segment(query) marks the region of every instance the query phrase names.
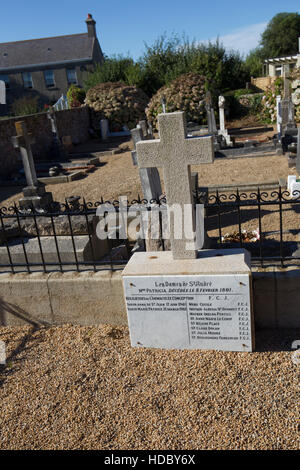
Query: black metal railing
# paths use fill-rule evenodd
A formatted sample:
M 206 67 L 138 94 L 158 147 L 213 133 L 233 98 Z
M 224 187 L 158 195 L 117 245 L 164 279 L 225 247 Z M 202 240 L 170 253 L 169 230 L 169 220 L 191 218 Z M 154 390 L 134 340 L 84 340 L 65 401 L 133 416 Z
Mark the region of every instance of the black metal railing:
M 160 236 L 158 246 L 164 251 L 167 242 L 162 235 L 162 225 L 163 213 L 166 213 L 166 198 L 149 201 L 139 198 L 125 203 L 121 200 L 107 201 L 103 200 L 93 203 L 70 198 L 64 203 L 54 203 L 47 212 L 37 210 L 33 208 L 23 210 L 16 205 L 0 208 L 0 272 L 29 272 L 40 271 L 44 272 L 73 270 L 78 271 L 96 271 L 106 269 L 115 270 L 122 269 L 136 250 L 146 251 L 145 233 L 148 227 L 144 225 L 143 217 L 139 218 L 141 236 L 137 241 L 127 237 L 122 230 L 122 223 L 123 214 L 134 209 L 138 212 L 149 211 L 155 207 L 159 209 Z M 300 194 L 295 192 L 292 199 L 289 192 L 279 188 L 269 193 L 259 189 L 255 192 L 216 193 L 200 192 L 194 193 L 196 203 L 205 205 L 205 228 L 209 237 L 205 247 L 220 249 L 240 247 L 250 251 L 253 265 L 267 266 L 272 265 L 300 265 Z M 96 229 L 101 217 L 111 213 L 116 215 L 116 237 L 111 237 L 109 225 L 103 228 L 107 232 L 106 240 L 99 240 Z M 98 209 L 102 209 L 99 217 Z
M 239 247 L 250 250 L 252 264 L 267 265 L 279 265 L 284 268 L 287 263 L 294 265 L 300 265 L 300 194 L 297 190 L 291 193 L 280 187 L 272 192 L 261 191 L 258 187 L 257 191 L 228 193 L 202 194 L 198 195 L 198 202 L 204 202 L 206 210 L 206 225 L 209 233 L 218 231 L 213 239 L 216 243 L 216 248 L 228 248 Z M 236 225 L 236 232 L 225 235 L 226 226 L 231 228 Z M 224 223 L 224 219 L 229 216 L 230 221 Z M 256 223 L 256 230 L 252 229 Z M 211 218 L 215 218 L 212 224 Z M 253 237 L 250 241 L 251 233 Z

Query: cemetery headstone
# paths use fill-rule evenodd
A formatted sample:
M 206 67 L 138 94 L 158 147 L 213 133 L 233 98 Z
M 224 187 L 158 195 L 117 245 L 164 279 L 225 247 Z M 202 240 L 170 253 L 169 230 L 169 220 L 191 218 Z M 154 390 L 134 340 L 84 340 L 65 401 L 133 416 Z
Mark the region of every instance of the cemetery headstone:
M 5 82 L 0 80 L 0 104 L 5 105 L 6 103 L 6 87 Z
M 162 190 L 161 185 L 159 173 L 157 168 L 139 168 L 139 174 L 143 193 L 143 197 L 149 202 L 155 199 L 155 200 L 159 199 L 162 194 Z M 132 139 L 134 146 L 134 150 L 132 153 L 132 159 L 135 166 L 137 165 L 137 158 L 136 147 L 137 143 L 145 139 L 143 131 L 141 127 L 131 130 Z
M 141 129 L 143 134 L 143 138 L 146 139 L 148 138 L 148 128 L 146 120 L 141 120 L 140 122 L 139 120 L 139 125 Z
M 103 141 L 106 141 L 108 139 L 109 133 L 109 124 L 107 119 L 104 119 L 100 120 L 100 127 L 101 137 Z
M 213 137 L 193 137 L 187 138 L 185 114 L 182 112 L 160 114 L 158 118 L 159 126 L 160 139 L 149 141 L 141 141 L 136 144 L 139 168 L 163 167 L 166 195 L 168 206 L 175 204 L 179 204 L 184 215 L 184 208 L 187 212 L 187 218 L 190 224 L 190 233 L 195 232 L 195 215 L 192 210 L 193 204 L 193 198 L 191 188 L 191 165 L 198 165 L 202 163 L 212 163 L 214 158 L 213 141 Z M 188 238 L 176 239 L 174 232 L 174 214 L 169 214 L 170 226 L 170 237 L 173 255 L 175 259 L 196 258 L 196 249 L 189 250 L 185 246 L 192 241 Z
M 51 124 L 52 138 L 51 154 L 51 158 L 59 159 L 65 159 L 66 155 L 65 150 L 61 142 L 59 137 L 57 124 L 54 107 L 50 107 L 50 108 L 48 112 L 48 120 L 49 118 Z
M 46 210 L 53 201 L 52 193 L 45 191 L 45 186 L 39 183 L 36 174 L 32 152 L 31 145 L 34 141 L 30 133 L 28 133 L 26 123 L 23 121 L 17 121 L 15 125 L 17 136 L 13 137 L 12 140 L 14 147 L 20 149 L 25 175 L 27 186 L 23 190 L 23 195 L 24 197 L 19 200 L 20 208 L 25 210 L 33 208 L 40 210 Z
M 188 238 L 183 234 L 180 240 L 174 239 L 174 226 L 171 221 L 170 226 L 171 251 L 157 252 L 140 252 L 133 255 L 122 274 L 132 346 L 143 348 L 184 349 L 212 349 L 230 351 L 253 351 L 254 341 L 250 280 L 250 254 L 245 250 L 202 250 L 197 260 L 195 251 L 187 249 Z M 213 163 L 213 137 L 187 138 L 184 113 L 159 114 L 159 125 L 160 139 L 156 141 L 142 141 L 137 143 L 138 162 L 141 167 L 158 166 L 163 168 L 164 174 L 168 207 L 173 204 L 177 204 L 183 209 L 186 203 L 192 216 L 192 200 L 190 170 L 190 164 Z
M 230 135 L 229 135 L 227 130 L 225 126 L 225 100 L 224 96 L 219 96 L 219 102 L 218 100 L 219 108 L 219 116 L 220 126 L 219 135 L 221 135 L 224 137 L 227 146 L 231 146 L 233 145 L 231 141 Z

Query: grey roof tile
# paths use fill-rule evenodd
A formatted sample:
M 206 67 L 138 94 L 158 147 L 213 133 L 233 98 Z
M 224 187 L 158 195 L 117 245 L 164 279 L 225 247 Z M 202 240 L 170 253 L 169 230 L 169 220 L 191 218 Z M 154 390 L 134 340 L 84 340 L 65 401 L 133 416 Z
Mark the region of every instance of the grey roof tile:
M 76 60 L 92 58 L 95 38 L 88 37 L 87 33 L 78 34 L 54 37 L 37 39 L 5 43 L 0 43 L 0 69 L 12 69 L 16 67 L 49 63 L 59 63 L 72 60 Z

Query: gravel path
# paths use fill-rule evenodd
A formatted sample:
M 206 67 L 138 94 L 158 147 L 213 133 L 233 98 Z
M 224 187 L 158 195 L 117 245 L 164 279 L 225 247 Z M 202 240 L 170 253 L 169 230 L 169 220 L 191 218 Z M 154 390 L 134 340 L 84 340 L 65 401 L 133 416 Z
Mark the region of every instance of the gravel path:
M 193 351 L 134 350 L 130 346 L 127 328 L 114 328 L 110 326 L 88 327 L 67 326 L 37 329 L 0 327 L 0 339 L 7 343 L 8 365 L 0 371 L 0 449 L 158 449 L 299 449 L 299 366 L 293 364 L 291 358 L 291 342 L 300 338 L 300 331 L 263 331 L 257 333 L 257 352 L 252 354 Z

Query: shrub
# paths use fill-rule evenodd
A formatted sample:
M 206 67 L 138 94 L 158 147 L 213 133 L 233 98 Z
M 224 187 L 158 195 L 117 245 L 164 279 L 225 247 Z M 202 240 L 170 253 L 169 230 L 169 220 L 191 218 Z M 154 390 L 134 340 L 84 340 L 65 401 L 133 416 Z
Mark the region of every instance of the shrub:
M 71 85 L 67 92 L 67 97 L 70 108 L 79 107 L 83 104 L 86 96 L 86 94 L 84 90 L 74 85 Z
M 174 80 L 167 86 L 162 87 L 152 98 L 146 111 L 147 118 L 156 129 L 157 125 L 157 115 L 162 112 L 162 106 L 161 102 L 164 97 L 166 103 L 166 112 L 182 111 L 186 111 L 187 121 L 202 123 L 206 120 L 206 115 L 204 103 L 205 93 L 205 78 L 197 74 L 189 73 L 182 75 L 178 78 Z
M 277 118 L 276 109 L 276 96 L 282 95 L 283 91 L 283 80 L 279 77 L 272 85 L 268 87 L 262 98 L 262 119 L 269 123 L 275 123 Z
M 12 105 L 12 112 L 14 116 L 19 116 L 35 114 L 39 112 L 38 99 L 38 97 L 26 97 L 15 100 Z
M 139 120 L 143 119 L 145 116 L 145 109 L 149 100 L 146 94 L 141 90 L 134 86 L 128 86 L 118 82 L 109 82 L 99 84 L 87 91 L 85 103 L 86 102 L 92 110 L 92 121 L 95 129 L 99 129 L 99 124 L 101 119 L 106 118 L 109 120 L 111 130 L 121 130 L 123 125 L 127 125 L 131 129 L 135 127 Z

